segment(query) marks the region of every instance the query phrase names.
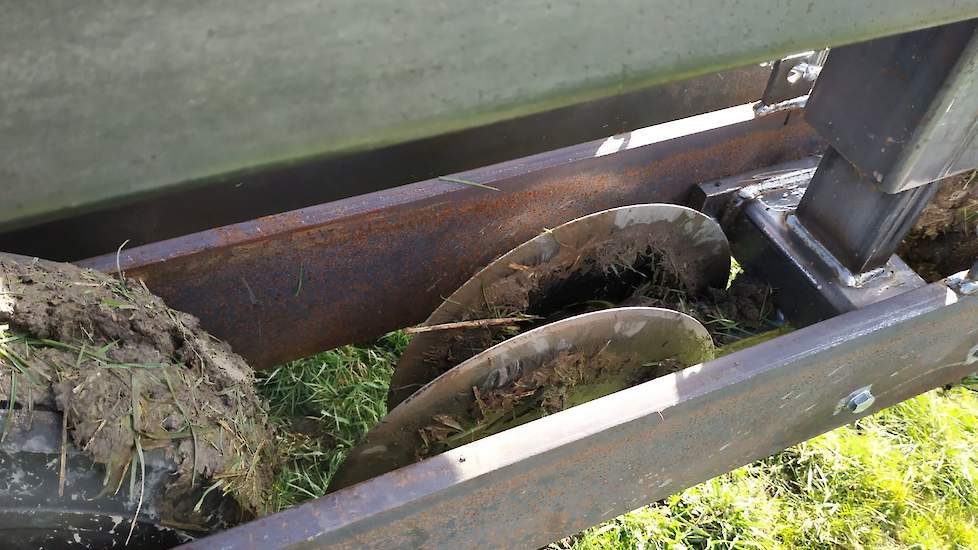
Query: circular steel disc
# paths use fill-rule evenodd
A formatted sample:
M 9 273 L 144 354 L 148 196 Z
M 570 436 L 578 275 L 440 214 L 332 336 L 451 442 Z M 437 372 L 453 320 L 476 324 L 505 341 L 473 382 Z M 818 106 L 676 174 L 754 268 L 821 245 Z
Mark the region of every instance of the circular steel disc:
M 643 307 L 609 309 L 580 315 L 552 323 L 516 336 L 481 353 L 444 373 L 392 410 L 350 454 L 331 482 L 330 490 L 336 490 L 413 463 L 426 444 L 419 431 L 433 423 L 441 422 L 458 428 L 458 437 L 453 437 L 452 448 L 542 416 L 537 409 L 509 417 L 488 427 L 472 419 L 477 393 L 484 396 L 495 390 L 510 388 L 515 380 L 533 373 L 560 353 L 588 352 L 582 368 L 603 368 L 600 375 L 585 384 L 574 386 L 567 402 L 568 407 L 632 386 L 660 362 L 673 358 L 679 366 L 688 366 L 712 359 L 715 351 L 711 337 L 705 328 L 690 316 L 667 309 Z M 606 368 L 610 361 L 621 368 Z
M 543 233 L 508 252 L 492 262 L 467 281 L 438 307 L 423 324 L 434 325 L 464 320 L 468 312 L 479 311 L 484 301 L 483 289 L 514 272 L 514 265 L 535 266 L 546 262 L 558 254 L 562 247 L 577 248 L 587 243 L 613 240 L 624 232 L 632 235 L 646 230 L 657 238 L 656 247 L 683 258 L 682 275 L 695 293 L 707 286 L 722 288 L 726 284 L 730 269 L 730 251 L 728 242 L 720 226 L 711 218 L 691 208 L 672 204 L 641 204 L 610 209 L 576 219 Z M 444 372 L 444 361 L 436 359 L 442 352 L 447 330 L 416 334 L 400 359 L 394 373 L 388 398 L 388 407 L 394 407 L 422 386 Z

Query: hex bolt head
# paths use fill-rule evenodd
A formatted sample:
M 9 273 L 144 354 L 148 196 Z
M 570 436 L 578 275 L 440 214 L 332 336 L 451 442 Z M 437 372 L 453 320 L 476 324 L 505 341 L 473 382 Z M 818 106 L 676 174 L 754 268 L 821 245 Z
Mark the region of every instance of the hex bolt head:
M 853 414 L 859 414 L 865 411 L 871 407 L 875 401 L 875 398 L 869 389 L 865 389 L 857 392 L 850 397 L 845 407 Z

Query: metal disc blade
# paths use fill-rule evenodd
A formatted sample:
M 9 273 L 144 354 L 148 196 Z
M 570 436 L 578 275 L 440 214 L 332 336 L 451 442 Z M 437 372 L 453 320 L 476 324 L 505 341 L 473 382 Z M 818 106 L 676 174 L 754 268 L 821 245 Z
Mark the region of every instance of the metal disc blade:
M 494 316 L 487 304 L 486 291 L 510 276 L 518 269 L 543 265 L 569 252 L 606 243 L 612 245 L 629 240 L 647 242 L 668 254 L 692 291 L 697 292 L 708 286 L 721 288 L 727 283 L 730 267 L 729 244 L 720 226 L 711 218 L 693 209 L 673 204 L 641 204 L 610 209 L 576 219 L 543 233 L 496 259 L 466 282 L 439 306 L 423 324 L 428 326 Z M 489 328 L 420 333 L 416 335 L 403 354 L 394 372 L 388 399 L 388 407 L 393 407 L 440 374 L 490 346 Z M 458 345 L 457 338 L 481 337 L 484 342 Z
M 392 410 L 351 453 L 332 481 L 329 490 L 336 490 L 410 464 L 421 458 L 468 443 L 540 417 L 614 392 L 685 367 L 712 359 L 715 348 L 709 333 L 698 321 L 682 313 L 660 308 L 631 307 L 609 309 L 568 318 L 518 335 L 479 354 L 441 375 Z

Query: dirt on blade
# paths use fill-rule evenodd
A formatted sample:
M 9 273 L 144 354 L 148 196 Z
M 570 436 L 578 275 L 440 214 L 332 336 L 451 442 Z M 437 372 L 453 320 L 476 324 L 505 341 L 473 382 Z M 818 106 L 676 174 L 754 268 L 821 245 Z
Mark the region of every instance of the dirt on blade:
M 603 348 L 582 349 L 574 347 L 549 356 L 532 365 L 524 365 L 521 376 L 504 385 L 481 392 L 477 386 L 472 388 L 472 406 L 462 414 L 434 414 L 430 423 L 420 429 L 416 458 L 420 459 L 437 454 L 458 446 L 505 430 L 546 415 L 555 413 L 622 389 L 678 371 L 687 367 L 674 357 L 650 364 L 634 365 L 635 358 L 605 352 Z
M 978 183 L 973 172 L 945 179 L 936 195 L 924 210 L 916 224 L 896 253 L 929 283 L 969 268 L 978 256 L 978 236 L 975 231 L 978 226 Z
M 137 451 L 164 447 L 178 467 L 167 494 L 175 495 L 199 494 L 200 487 L 213 487 L 233 496 L 242 509 L 253 514 L 261 514 L 272 478 L 273 456 L 268 444 L 274 435 L 268 423 L 267 407 L 255 392 L 252 369 L 226 345 L 201 330 L 195 317 L 171 309 L 138 282 L 118 279 L 70 265 L 0 255 L 0 396 L 12 406 L 60 411 L 67 415 L 68 435 L 79 450 L 106 467 L 106 491 L 117 491 L 129 468 L 138 468 Z
M 707 288 L 704 282 L 693 278 L 703 270 L 681 255 L 665 252 L 655 233 L 639 226 L 635 231 L 623 231 L 610 240 L 603 240 L 575 248 L 565 246 L 550 260 L 534 266 L 510 265 L 513 273 L 484 287 L 482 304 L 466 312 L 462 320 L 530 316 L 532 321 L 503 326 L 483 327 L 445 331 L 429 344 L 424 356 L 425 363 L 433 378 L 494 345 L 522 332 L 574 315 L 612 307 L 639 306 L 663 307 L 684 312 L 700 320 L 713 335 L 718 346 L 742 336 L 739 327 L 747 324 L 747 333 L 756 332 L 763 324 L 764 317 L 775 310 L 769 287 L 746 276 L 738 277 L 729 290 Z M 672 245 L 671 250 L 682 250 Z
M 521 376 L 507 385 L 480 392 L 477 387 L 473 388 L 475 400 L 470 413 L 471 419 L 479 423 L 486 424 L 530 410 L 539 409 L 545 414 L 552 414 L 591 400 L 594 394 L 605 393 L 609 388 L 594 387 L 603 383 L 610 383 L 617 389 L 633 386 L 686 368 L 678 359 L 671 358 L 649 364 L 643 364 L 639 370 L 631 368 L 634 358 L 616 354 L 604 353 L 602 349 L 581 350 L 573 349 L 559 352 L 543 361 L 536 367 L 524 369 Z M 620 379 L 619 375 L 624 370 L 632 373 L 628 378 Z
M 535 327 L 586 312 L 615 307 L 660 307 L 684 312 L 701 322 L 719 347 L 772 328 L 768 318 L 777 309 L 769 285 L 742 273 L 724 290 L 688 281 L 685 274 L 699 272 L 664 253 L 645 232 L 629 241 L 604 242 L 591 248 L 582 248 L 534 267 L 510 265 L 514 273 L 483 289 L 484 308 L 472 315 L 526 315 L 541 319 L 511 327 L 481 327 L 445 333 L 441 345 L 430 347 L 426 359 L 446 370 L 504 340 Z M 422 458 L 621 389 L 677 371 L 687 366 L 672 358 L 642 367 L 640 376 L 620 377 L 623 371 L 633 372 L 629 359 L 595 349 L 574 348 L 543 359 L 538 365 L 523 366 L 522 375 L 503 386 L 485 392 L 473 387 L 473 405 L 466 413 L 437 414 L 420 430 L 417 457 Z

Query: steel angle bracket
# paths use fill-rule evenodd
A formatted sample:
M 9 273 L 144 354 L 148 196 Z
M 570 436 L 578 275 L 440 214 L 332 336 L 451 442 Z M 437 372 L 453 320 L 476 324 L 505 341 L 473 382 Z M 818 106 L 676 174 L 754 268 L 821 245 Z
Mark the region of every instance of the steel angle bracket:
M 798 204 L 806 193 L 818 162 L 817 158 L 811 157 L 749 173 L 699 184 L 689 204 L 720 220 L 730 240 L 733 252 L 743 266 L 771 283 L 778 298 L 779 308 L 795 326 L 807 325 L 884 300 L 912 289 L 924 286 L 925 282 L 896 255 L 891 256 L 882 267 L 862 273 L 852 273 L 799 222 L 797 214 Z
M 759 345 L 540 419 L 285 511 L 190 544 L 183 548 L 428 548 L 538 547 L 673 493 L 935 387 L 954 382 L 978 369 L 978 297 L 958 294 L 943 283 L 935 283 L 793 332 Z

